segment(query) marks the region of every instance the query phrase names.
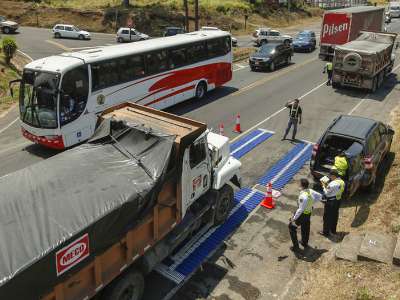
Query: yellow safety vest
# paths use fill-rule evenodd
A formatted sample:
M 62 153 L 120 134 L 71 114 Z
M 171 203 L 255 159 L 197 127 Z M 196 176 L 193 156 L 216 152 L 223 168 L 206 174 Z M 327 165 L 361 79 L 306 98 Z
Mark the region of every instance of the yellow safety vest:
M 341 176 L 345 176 L 346 172 L 348 168 L 348 163 L 346 158 L 345 157 L 337 156 L 336 155 L 334 163 L 334 167 L 333 168 L 337 170 L 338 174 Z
M 302 192 L 306 193 L 307 197 L 307 204 L 305 210 L 304 209 L 303 214 L 309 215 L 310 214 L 311 214 L 313 207 L 313 198 L 312 198 L 310 190 L 306 190 L 308 191 L 304 191 Z
M 343 192 L 344 192 L 345 186 L 345 182 L 340 178 L 336 178 L 338 179 L 333 180 L 339 183 L 340 184 L 340 188 L 336 195 L 336 199 L 339 200 L 341 200 Z
M 329 63 L 326 63 L 326 68 L 328 71 L 332 71 L 333 69 L 333 64 L 331 62 L 327 62 Z

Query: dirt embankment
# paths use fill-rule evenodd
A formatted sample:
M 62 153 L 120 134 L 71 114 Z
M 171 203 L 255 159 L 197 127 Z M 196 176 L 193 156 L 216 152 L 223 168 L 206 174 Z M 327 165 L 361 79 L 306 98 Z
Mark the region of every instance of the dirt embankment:
M 57 23 L 64 23 L 73 24 L 89 31 L 114 33 L 118 27 L 126 26 L 128 18 L 134 19 L 134 27 L 139 30 L 155 36 L 160 35 L 166 26 L 183 26 L 184 22 L 184 15 L 181 9 L 158 4 L 143 6 L 133 6 L 127 9 L 119 7 L 110 7 L 91 9 L 80 9 L 59 7 L 57 8 L 44 5 L 38 5 L 32 2 L 14 1 L 8 1 L 2 0 L 0 3 L 0 15 L 4 15 L 24 26 L 44 27 L 48 28 L 53 26 Z M 277 26 L 281 27 L 286 26 L 300 20 L 311 19 L 321 15 L 321 11 L 318 9 L 299 9 L 291 13 L 291 19 L 288 21 L 288 15 L 284 9 L 280 9 L 257 11 L 250 13 L 247 28 L 248 31 L 259 25 Z M 212 11 L 202 10 L 200 24 L 207 25 L 217 26 L 236 33 L 244 33 L 244 18 L 245 12 L 238 12 Z M 193 18 L 190 22 L 191 29 L 194 29 Z
M 391 300 L 400 299 L 400 269 L 389 265 L 370 262 L 360 262 L 354 263 L 335 259 L 332 250 L 314 265 L 305 279 L 302 294 L 298 299 L 306 300 L 311 299 L 329 300 L 334 299 L 350 299 L 365 300 L 380 299 Z M 396 131 L 390 151 L 383 165 L 383 171 L 379 174 L 376 187 L 371 193 L 364 192 L 357 196 L 347 205 L 341 209 L 339 231 L 343 233 L 372 231 L 390 233 L 395 236 L 400 233 L 400 105 L 392 112 L 391 124 Z M 354 201 L 358 201 L 358 207 L 356 211 Z

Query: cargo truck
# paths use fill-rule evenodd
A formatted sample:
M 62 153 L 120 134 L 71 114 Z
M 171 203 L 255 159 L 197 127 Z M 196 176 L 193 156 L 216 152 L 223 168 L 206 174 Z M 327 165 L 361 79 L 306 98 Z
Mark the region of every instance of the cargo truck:
M 209 131 L 205 124 L 164 112 L 130 103 L 125 103 L 107 110 L 101 116 L 95 135 L 87 143 L 24 169 L 0 178 L 0 299 L 25 300 L 29 299 L 52 300 L 80 300 L 93 298 L 111 300 L 140 300 L 144 287 L 144 276 L 150 271 L 192 233 L 204 227 L 222 223 L 229 213 L 233 197 L 232 183 L 240 185 L 240 162 L 230 155 L 228 138 Z
M 343 86 L 366 89 L 374 93 L 381 85 L 384 79 L 392 70 L 394 63 L 394 56 L 393 51 L 397 34 L 392 33 L 361 31 L 360 36 L 355 40 L 340 46 L 336 46 L 333 61 L 333 70 L 332 87 L 338 88 Z
M 354 7 L 328 11 L 324 12 L 320 38 L 320 50 L 319 57 L 323 60 L 328 60 L 332 59 L 334 52 L 335 46 L 344 44 L 357 38 L 361 30 L 376 31 L 383 31 L 384 15 L 384 7 L 370 7 L 366 6 L 364 7 Z

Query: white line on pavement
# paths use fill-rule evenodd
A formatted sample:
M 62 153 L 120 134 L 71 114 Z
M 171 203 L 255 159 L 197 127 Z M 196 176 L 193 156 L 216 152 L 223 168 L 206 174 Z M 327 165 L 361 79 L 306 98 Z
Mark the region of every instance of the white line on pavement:
M 5 131 L 20 119 L 18 118 L 17 118 L 14 120 L 5 127 L 2 129 L 0 129 L 0 134 L 1 134 Z
M 33 61 L 33 58 L 27 54 L 20 50 L 17 50 L 17 52 L 18 52 L 29 59 L 29 60 Z
M 370 94 L 368 94 L 354 106 L 348 114 L 351 115 L 356 111 L 358 107 L 362 106 L 360 105 L 362 104 L 369 98 Z M 396 71 L 400 66 L 400 64 L 398 65 L 394 68 L 393 67 L 392 72 Z
M 265 134 L 267 133 L 263 132 L 260 132 L 260 133 L 242 145 L 233 151 L 231 154 L 232 155 L 234 154 L 248 145 L 259 138 Z
M 248 133 L 261 125 L 277 115 L 286 109 L 286 107 L 282 107 L 282 108 L 266 118 L 248 129 L 241 134 L 237 136 L 231 140 L 229 141 L 232 143 L 239 139 L 240 138 L 244 135 Z M 318 89 L 323 86 L 326 82 L 323 82 L 309 91 L 303 95 L 298 98 L 301 99 L 307 96 Z
M 3 154 L 8 152 L 13 151 L 16 149 L 21 148 L 23 148 L 28 145 L 32 143 L 27 141 L 26 142 L 20 143 L 8 148 L 0 150 L 0 155 L 4 155 Z

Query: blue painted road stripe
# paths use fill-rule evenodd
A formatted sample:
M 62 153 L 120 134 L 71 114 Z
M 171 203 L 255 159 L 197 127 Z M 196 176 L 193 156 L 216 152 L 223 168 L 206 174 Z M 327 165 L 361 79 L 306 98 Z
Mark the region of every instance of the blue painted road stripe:
M 231 155 L 237 159 L 239 159 L 252 150 L 257 146 L 271 137 L 273 134 L 272 132 L 261 129 L 258 129 L 253 131 L 247 135 L 245 137 L 234 143 L 230 146 Z

